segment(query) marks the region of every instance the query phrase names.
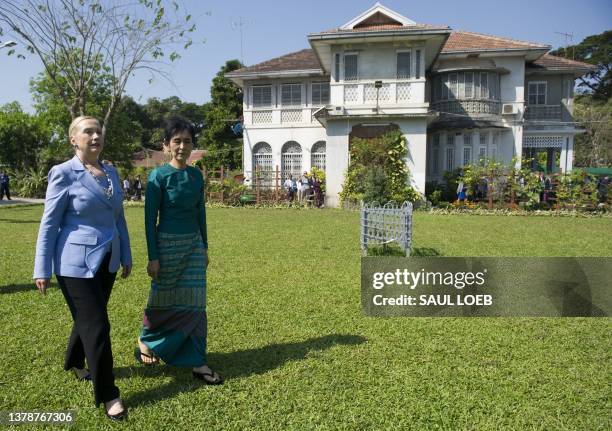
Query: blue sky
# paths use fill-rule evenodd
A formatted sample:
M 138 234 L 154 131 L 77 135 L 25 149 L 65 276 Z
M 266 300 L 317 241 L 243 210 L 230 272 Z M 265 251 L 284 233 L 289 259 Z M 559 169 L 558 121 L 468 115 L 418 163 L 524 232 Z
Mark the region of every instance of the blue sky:
M 280 0 L 240 1 L 208 1 L 182 0 L 181 4 L 197 19 L 198 27 L 196 41 L 207 41 L 195 44 L 169 70 L 173 76 L 174 86 L 160 79 L 149 85 L 147 75 L 138 75 L 128 84 L 127 93 L 143 104 L 150 97 L 164 98 L 175 95 L 186 101 L 202 103 L 210 99 L 209 91 L 211 80 L 226 60 L 241 57 L 240 36 L 236 23 L 242 20 L 244 63 L 250 65 L 308 47 L 306 34 L 340 26 L 372 6 L 376 2 L 369 0 L 320 0 L 298 1 Z M 411 2 L 398 0 L 387 0 L 380 3 L 419 23 L 448 25 L 455 30 L 465 30 L 549 44 L 555 48 L 565 44 L 565 37 L 556 32 L 573 33 L 573 42 L 578 43 L 586 36 L 612 29 L 612 0 L 519 0 L 500 2 L 481 0 Z M 31 98 L 28 81 L 43 69 L 40 63 L 34 56 L 24 60 L 6 56 L 2 49 L 0 57 L 1 75 L 0 105 L 17 99 L 25 109 L 31 110 Z

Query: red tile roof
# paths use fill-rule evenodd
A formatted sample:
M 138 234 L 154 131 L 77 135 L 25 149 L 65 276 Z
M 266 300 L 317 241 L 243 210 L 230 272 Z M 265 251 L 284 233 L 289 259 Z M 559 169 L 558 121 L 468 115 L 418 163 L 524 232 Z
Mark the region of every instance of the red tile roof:
M 452 32 L 443 48 L 442 53 L 503 49 L 549 49 L 547 45 L 470 32 L 460 32 Z M 321 69 L 319 62 L 312 49 L 305 49 L 282 56 L 251 66 L 243 68 L 228 74 L 230 76 L 234 73 L 275 72 L 284 71 Z M 530 64 L 540 67 L 549 68 L 577 68 L 594 67 L 586 63 L 569 60 L 547 54 Z M 386 24 L 377 26 L 357 29 L 346 31 L 366 31 L 370 28 L 378 30 L 382 28 L 397 29 L 403 29 L 407 27 Z M 340 31 L 336 29 L 331 31 Z
M 546 54 L 541 57 L 530 64 L 530 66 L 535 66 L 536 68 L 555 69 L 593 69 L 597 67 L 591 64 L 579 61 L 571 60 L 549 54 Z
M 522 41 L 477 33 L 460 31 L 452 32 L 442 49 L 442 53 L 449 53 L 457 51 L 461 52 L 468 51 L 515 49 L 551 49 L 548 45 Z
M 226 75 L 229 76 L 233 74 L 260 72 L 272 72 L 298 70 L 313 70 L 317 69 L 322 71 L 320 64 L 312 49 L 303 49 L 303 50 L 284 55 L 252 66 L 241 68 Z

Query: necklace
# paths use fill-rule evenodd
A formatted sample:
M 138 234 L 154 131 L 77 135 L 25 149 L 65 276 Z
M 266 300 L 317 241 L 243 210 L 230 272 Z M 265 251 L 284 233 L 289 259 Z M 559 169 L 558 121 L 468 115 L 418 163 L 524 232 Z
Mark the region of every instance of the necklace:
M 100 177 L 97 177 L 91 169 L 87 167 L 85 163 L 77 156 L 81 162 L 84 168 L 89 172 L 96 182 L 102 189 L 104 193 L 108 200 L 112 199 L 113 191 L 113 187 L 112 182 L 108 173 L 104 165 L 98 162 L 99 166 L 104 173 L 107 181 L 107 186 L 104 186 Z

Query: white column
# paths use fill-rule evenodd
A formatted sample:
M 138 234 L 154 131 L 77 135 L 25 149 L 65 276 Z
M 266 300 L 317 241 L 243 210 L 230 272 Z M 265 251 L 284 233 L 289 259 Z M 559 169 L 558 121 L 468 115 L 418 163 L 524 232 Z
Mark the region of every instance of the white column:
M 253 168 L 252 165 L 252 147 L 255 143 L 251 142 L 250 134 L 250 130 L 246 127 L 243 131 L 243 173 L 251 172 Z
M 475 129 L 473 130 L 472 139 L 472 148 L 471 161 L 473 164 L 478 163 L 479 159 L 480 135 L 480 129 Z
M 574 135 L 568 136 L 563 138 L 563 143 L 561 151 L 560 160 L 561 170 L 563 173 L 567 172 L 571 172 L 573 165 L 573 151 Z
M 521 166 L 522 153 L 523 145 L 523 126 L 512 126 L 512 134 L 514 141 L 514 154 L 516 155 L 516 159 L 515 168 L 520 170 Z
M 422 120 L 413 120 L 411 121 L 399 121 L 400 128 L 406 140 L 408 152 L 406 163 L 410 176 L 411 186 L 421 193 L 425 194 L 425 187 L 427 164 L 427 128 L 426 121 Z
M 456 135 L 455 138 L 455 159 L 456 157 L 455 163 L 455 167 L 462 167 L 463 165 L 463 155 L 464 141 L 465 131 L 463 130 L 460 135 Z
M 329 207 L 339 207 L 339 196 L 344 180 L 344 175 L 348 168 L 349 152 L 349 140 L 350 126 L 346 120 L 340 120 L 336 121 L 328 121 L 326 143 L 326 188 L 325 205 Z
M 439 146 L 440 158 L 439 156 L 440 163 L 439 168 L 440 176 L 443 177 L 443 174 L 446 170 L 447 162 L 447 152 L 446 150 L 448 146 L 447 143 L 447 137 L 448 133 L 441 133 L 440 136 L 440 148 Z

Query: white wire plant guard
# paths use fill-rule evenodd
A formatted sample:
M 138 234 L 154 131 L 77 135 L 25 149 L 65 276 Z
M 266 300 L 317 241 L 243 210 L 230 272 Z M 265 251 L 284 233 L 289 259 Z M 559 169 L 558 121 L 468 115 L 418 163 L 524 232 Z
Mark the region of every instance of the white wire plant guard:
M 376 202 L 364 205 L 361 209 L 360 225 L 361 227 L 360 244 L 362 253 L 367 256 L 368 247 L 381 246 L 395 242 L 404 252 L 406 256 L 410 255 L 412 243 L 412 222 L 413 206 L 411 202 L 405 202 L 400 206 L 394 203 L 388 203 L 381 207 Z

